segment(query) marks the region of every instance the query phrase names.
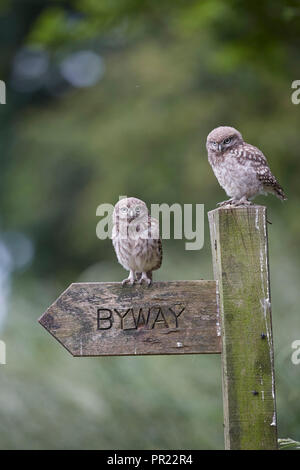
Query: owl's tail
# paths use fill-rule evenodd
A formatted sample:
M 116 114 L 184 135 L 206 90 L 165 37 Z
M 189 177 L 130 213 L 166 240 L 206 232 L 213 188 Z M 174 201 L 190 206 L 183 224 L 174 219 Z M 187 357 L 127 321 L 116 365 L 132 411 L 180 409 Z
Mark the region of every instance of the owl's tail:
M 274 176 L 273 176 L 270 171 L 269 174 L 266 170 L 261 174 L 260 173 L 259 178 L 263 183 L 264 192 L 269 193 L 267 192 L 272 193 L 276 195 L 279 199 L 283 200 L 287 200 L 287 197 L 283 189 L 278 182 Z

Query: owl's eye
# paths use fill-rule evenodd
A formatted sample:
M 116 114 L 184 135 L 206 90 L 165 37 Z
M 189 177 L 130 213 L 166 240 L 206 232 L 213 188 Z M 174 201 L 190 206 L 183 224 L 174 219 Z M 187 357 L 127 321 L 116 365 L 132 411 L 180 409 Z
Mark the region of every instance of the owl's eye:
M 138 205 L 135 209 L 135 211 L 138 215 L 141 211 L 141 209 Z
M 127 214 L 127 209 L 128 211 L 127 207 L 122 207 L 121 210 L 121 212 L 125 214 L 126 212 Z
M 227 138 L 222 142 L 225 144 L 229 144 L 230 143 L 232 139 L 231 138 Z

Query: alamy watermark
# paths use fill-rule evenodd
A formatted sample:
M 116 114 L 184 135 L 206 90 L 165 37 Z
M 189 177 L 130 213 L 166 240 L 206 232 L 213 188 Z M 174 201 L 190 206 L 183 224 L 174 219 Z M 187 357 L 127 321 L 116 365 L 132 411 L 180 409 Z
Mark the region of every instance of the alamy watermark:
M 0 340 L 0 365 L 5 365 L 6 363 L 6 345 L 4 341 Z
M 146 222 L 149 215 L 161 222 L 161 239 L 170 239 L 173 231 L 173 239 L 183 239 L 188 240 L 185 244 L 185 250 L 199 250 L 203 248 L 204 242 L 204 204 L 184 204 L 174 203 L 170 205 L 164 203 L 160 204 L 151 204 L 151 210 L 139 217 L 135 220 L 130 221 L 123 232 L 126 237 L 130 231 L 130 236 L 136 235 L 145 238 L 151 237 L 151 234 L 145 229 L 141 234 L 140 225 Z M 113 217 L 114 206 L 109 203 L 104 203 L 97 206 L 96 215 L 102 218 L 97 224 L 96 231 L 97 237 L 102 240 L 112 237 L 113 221 Z M 118 200 L 123 199 L 127 196 L 120 196 Z
M 4 81 L 0 80 L 0 104 L 6 104 L 6 85 Z
M 294 349 L 296 350 L 292 353 L 291 360 L 294 365 L 299 365 L 300 363 L 300 340 L 294 340 L 291 345 L 292 349 Z
M 291 98 L 292 103 L 296 105 L 300 104 L 300 80 L 296 80 L 292 82 L 291 88 L 295 89 L 296 90 L 292 93 Z

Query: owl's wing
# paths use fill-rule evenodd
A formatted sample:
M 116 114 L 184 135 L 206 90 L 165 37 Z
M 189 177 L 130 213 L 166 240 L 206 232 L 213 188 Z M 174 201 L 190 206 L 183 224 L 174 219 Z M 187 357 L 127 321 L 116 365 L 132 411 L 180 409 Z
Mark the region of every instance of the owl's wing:
M 157 220 L 150 216 L 148 216 L 144 219 L 140 221 L 142 222 L 137 225 L 140 238 L 145 239 L 158 239 L 159 237 L 159 224 Z
M 246 161 L 251 162 L 251 166 L 255 169 L 258 180 L 263 184 L 264 189 L 268 192 L 274 192 L 279 198 L 284 200 L 287 199 L 284 192 L 282 188 L 272 173 L 270 169 L 266 158 L 262 152 L 256 147 L 245 143 L 242 147 L 238 148 L 235 155 L 239 163 L 244 164 Z
M 159 228 L 159 222 L 156 218 L 149 216 L 148 219 L 148 226 L 150 229 L 150 235 L 152 239 L 160 239 Z
M 157 262 L 153 270 L 155 270 L 159 269 L 162 263 L 163 252 L 162 249 L 162 243 L 160 237 L 158 240 L 157 238 L 156 246 L 157 258 Z
M 233 150 L 233 154 L 239 163 L 244 164 L 245 162 L 246 161 L 251 162 L 253 167 L 259 167 L 260 165 L 267 166 L 268 168 L 268 163 L 266 158 L 262 152 L 256 147 L 246 143 L 244 143 Z

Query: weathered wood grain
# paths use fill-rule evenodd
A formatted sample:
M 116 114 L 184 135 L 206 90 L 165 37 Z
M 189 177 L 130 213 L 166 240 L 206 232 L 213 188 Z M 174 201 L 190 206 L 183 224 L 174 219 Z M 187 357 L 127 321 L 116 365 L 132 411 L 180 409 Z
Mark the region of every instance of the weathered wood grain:
M 252 206 L 245 208 L 220 208 L 209 213 L 215 279 L 219 281 L 220 310 L 222 339 L 223 393 L 225 435 L 225 449 L 277 449 L 277 438 L 273 352 L 268 256 L 266 208 L 262 206 Z
M 52 304 L 39 321 L 73 356 L 81 356 L 172 354 L 213 353 L 221 353 L 221 342 L 218 329 L 218 311 L 215 281 L 173 281 L 169 282 L 156 282 L 150 288 L 142 286 L 124 287 L 119 283 L 74 283 Z

